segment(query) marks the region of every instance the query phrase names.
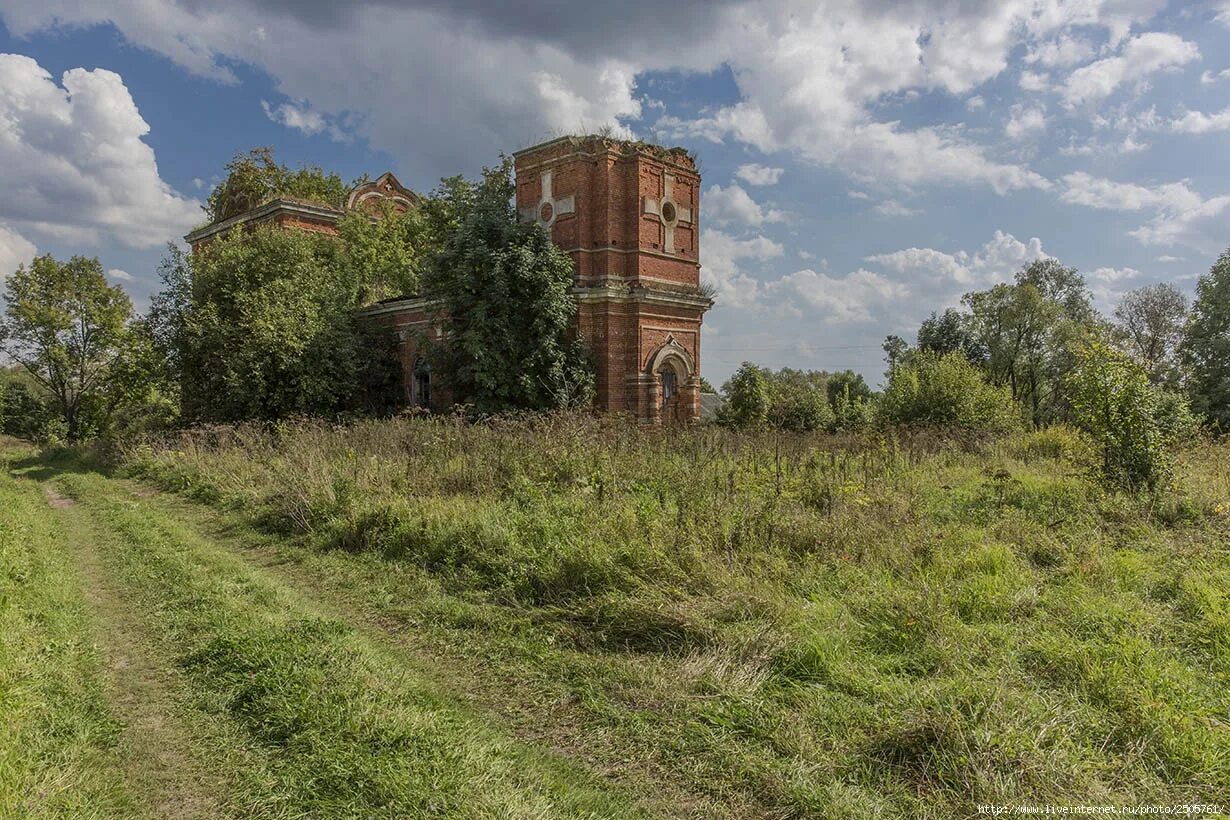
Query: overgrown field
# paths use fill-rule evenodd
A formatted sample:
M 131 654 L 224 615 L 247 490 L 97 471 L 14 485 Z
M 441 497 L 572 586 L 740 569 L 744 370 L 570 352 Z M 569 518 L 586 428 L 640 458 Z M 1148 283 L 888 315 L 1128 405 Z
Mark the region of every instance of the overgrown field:
M 1152 497 L 1105 492 L 1085 471 L 1084 445 L 1074 433 L 1058 428 L 974 446 L 931 436 L 855 438 L 632 430 L 610 421 L 562 417 L 476 426 L 437 420 L 372 421 L 336 428 L 321 424 L 199 430 L 126 453 L 126 475 L 207 505 L 159 498 L 147 502 L 220 537 L 297 589 L 413 656 L 449 697 L 458 697 L 517 737 L 598 772 L 625 794 L 657 796 L 650 813 L 793 817 L 963 816 L 985 803 L 1154 804 L 1230 802 L 1230 445 L 1205 443 L 1181 456 L 1173 489 Z M 258 740 L 339 749 L 322 800 L 368 766 L 397 765 L 400 745 L 373 753 L 371 733 L 394 703 L 362 684 L 370 663 L 360 654 L 336 682 L 324 665 L 334 628 L 224 601 L 202 627 L 173 614 L 190 603 L 172 597 L 168 640 L 210 629 L 209 648 L 192 656 L 188 674 L 210 681 L 257 667 Z M 196 568 L 186 584 L 135 580 L 148 607 L 177 587 L 198 591 L 211 609 L 224 578 Z M 304 658 L 260 643 L 268 630 L 302 632 Z M 534 787 L 526 801 L 560 794 Z

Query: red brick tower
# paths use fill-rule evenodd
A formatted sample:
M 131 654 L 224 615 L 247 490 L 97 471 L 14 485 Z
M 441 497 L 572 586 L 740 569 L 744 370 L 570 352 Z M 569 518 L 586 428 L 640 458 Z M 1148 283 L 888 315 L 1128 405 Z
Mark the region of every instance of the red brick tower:
M 703 315 L 713 302 L 699 288 L 698 223 L 700 179 L 693 160 L 681 149 L 666 149 L 642 143 L 593 136 L 559 138 L 515 153 L 517 209 L 523 218 L 536 220 L 550 231 L 553 241 L 572 256 L 577 270 L 578 328 L 596 359 L 598 407 L 606 412 L 629 412 L 645 423 L 689 422 L 699 418 L 700 329 Z

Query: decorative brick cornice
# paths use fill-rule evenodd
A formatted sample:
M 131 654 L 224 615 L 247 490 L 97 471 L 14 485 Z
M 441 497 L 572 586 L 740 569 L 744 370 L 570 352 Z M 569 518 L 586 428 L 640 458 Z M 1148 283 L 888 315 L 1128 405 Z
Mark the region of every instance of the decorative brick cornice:
M 237 215 L 190 232 L 183 238 L 190 244 L 195 244 L 203 240 L 223 234 L 237 226 L 255 222 L 265 221 L 279 215 L 284 214 L 335 225 L 345 214 L 343 210 L 302 200 L 278 198 L 258 207 Z

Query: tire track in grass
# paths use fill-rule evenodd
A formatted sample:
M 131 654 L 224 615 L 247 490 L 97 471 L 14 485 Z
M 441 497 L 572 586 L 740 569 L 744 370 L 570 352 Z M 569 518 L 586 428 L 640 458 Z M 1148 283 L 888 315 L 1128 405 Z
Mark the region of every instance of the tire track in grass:
M 527 743 L 544 746 L 559 755 L 578 760 L 610 780 L 642 792 L 642 802 L 654 817 L 741 818 L 776 816 L 747 795 L 728 790 L 721 794 L 698 792 L 685 783 L 648 749 L 629 744 L 580 708 L 563 686 L 541 686 L 540 671 L 521 676 L 499 666 L 488 666 L 487 657 L 508 648 L 501 644 L 454 646 L 455 634 L 446 634 L 422 621 L 432 616 L 418 613 L 408 602 L 421 593 L 412 586 L 401 590 L 408 608 L 382 608 L 378 602 L 392 600 L 391 587 L 369 586 L 361 571 L 355 575 L 336 574 L 337 564 L 315 564 L 302 547 L 287 547 L 284 540 L 253 530 L 248 519 L 130 480 L 112 479 L 109 485 L 123 496 L 158 509 L 207 539 L 214 548 L 289 586 L 332 617 L 343 621 L 407 663 L 427 673 L 472 709 L 494 715 L 501 725 Z M 347 560 L 361 561 L 361 556 L 347 556 Z
M 83 580 L 83 593 L 109 676 L 108 700 L 125 725 L 120 739 L 126 780 L 149 816 L 163 818 L 208 818 L 220 816 L 220 780 L 193 751 L 198 741 L 184 724 L 184 708 L 172 694 L 183 685 L 165 657 L 151 646 L 130 604 L 123 600 L 102 561 L 89 515 L 51 485 L 45 485 L 46 498 L 63 523 L 69 547 Z
M 342 621 L 328 617 L 283 582 L 255 568 L 169 515 L 129 495 L 123 487 L 98 475 L 64 475 L 56 481 L 94 519 L 107 566 L 124 589 L 124 598 L 139 607 L 156 642 L 175 660 L 199 708 L 226 728 L 210 745 L 218 767 L 229 775 L 228 810 L 247 816 L 306 816 L 598 818 L 644 816 L 629 797 L 585 768 L 533 746 L 511 740 L 369 638 Z

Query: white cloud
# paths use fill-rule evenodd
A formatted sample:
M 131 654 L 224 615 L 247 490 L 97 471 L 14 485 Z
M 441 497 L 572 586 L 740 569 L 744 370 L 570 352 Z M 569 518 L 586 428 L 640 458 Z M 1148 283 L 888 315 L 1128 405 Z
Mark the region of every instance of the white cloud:
M 1189 42 L 1174 34 L 1161 32 L 1149 32 L 1133 38 L 1126 43 L 1118 55 L 1105 58 L 1075 70 L 1068 78 L 1061 92 L 1066 104 L 1072 106 L 1099 101 L 1111 95 L 1123 84 L 1141 80 L 1154 73 L 1177 68 L 1200 58 L 1199 50 L 1195 43 Z
M 21 265 L 28 265 L 38 253 L 36 246 L 15 231 L 0 223 L 0 281 L 12 273 Z
M 1109 267 L 1101 267 L 1096 269 L 1090 274 L 1090 278 L 1096 283 L 1113 284 L 1120 283 L 1125 280 L 1137 278 L 1142 275 L 1141 271 L 1130 267 L 1119 268 Z
M 1187 111 L 1183 116 L 1171 121 L 1170 126 L 1173 131 L 1181 133 L 1198 134 L 1230 130 L 1230 107 L 1220 112 L 1212 114 L 1197 111 Z
M 1061 197 L 1067 201 L 1098 209 L 1131 212 L 1151 209 L 1155 213 L 1151 221 L 1128 233 L 1143 244 L 1168 246 L 1183 245 L 1211 254 L 1219 253 L 1225 246 L 1227 239 L 1226 225 L 1230 223 L 1230 194 L 1206 199 L 1191 188 L 1188 180 L 1149 187 L 1132 183 L 1120 183 L 1078 172 L 1064 177 L 1065 189 Z
M 8 0 L 0 16 L 15 37 L 64 26 L 113 25 L 132 43 L 167 56 L 192 72 L 227 82 L 237 81 L 232 65 L 248 64 L 270 75 L 290 103 L 270 107 L 271 115 L 315 129 L 319 124 L 310 114 L 345 123 L 377 148 L 401 157 L 405 173 L 433 179 L 441 169 L 471 170 L 497 152 L 563 133 L 614 124 L 616 133 L 627 134 L 648 107 L 636 93 L 636 78 L 648 71 L 732 69 L 740 100 L 691 120 L 663 116 L 654 127 L 662 134 L 685 134 L 717 141 L 732 139 L 766 150 L 790 150 L 805 160 L 890 184 L 986 185 L 997 191 L 1048 187 L 1045 178 L 976 141 L 961 125 L 914 128 L 873 115 L 882 99 L 936 91 L 965 96 L 1006 69 L 1010 55 L 1023 43 L 1033 47 L 1037 65 L 1071 59 L 1081 48 L 1062 39 L 1073 25 L 1091 37 L 1100 27 L 1116 45 L 1132 27 L 1153 18 L 1164 0 L 1016 0 L 987 4 L 927 0 L 903 5 L 843 0 L 809 3 L 798 0 L 678 0 L 670 26 L 661 26 L 661 4 L 638 0 L 606 5 L 577 4 L 552 7 L 550 27 L 511 4 L 455 3 L 428 0 L 412 5 L 377 2 L 268 4 L 240 0 L 163 4 L 154 11 L 147 0 Z
M 748 184 L 755 186 L 765 186 L 777 184 L 785 169 L 778 167 L 770 167 L 754 163 L 741 165 L 736 172 L 736 176 Z
M 967 110 L 974 111 L 982 110 L 986 106 L 985 99 L 980 95 L 974 95 L 966 101 Z
M 1129 233 L 1143 244 L 1169 246 L 1181 245 L 1197 249 L 1203 253 L 1215 255 L 1225 249 L 1227 242 L 1227 227 L 1230 223 L 1230 195 L 1223 195 L 1206 200 L 1187 210 L 1162 212 L 1148 223 Z
M 1148 187 L 1131 183 L 1121 183 L 1093 176 L 1085 172 L 1076 172 L 1063 177 L 1065 187 L 1061 195 L 1062 200 L 1101 210 L 1136 211 L 1147 208 L 1159 208 L 1175 211 L 1183 211 L 1198 207 L 1202 201 L 1201 196 L 1192 190 L 1186 181 Z
M 1044 108 L 1040 106 L 1032 106 L 1028 107 L 1018 104 L 1010 108 L 1010 116 L 1004 128 L 1005 134 L 1010 139 L 1019 140 L 1045 130 L 1047 121 Z
M 906 217 L 916 215 L 919 211 L 911 208 L 894 199 L 889 199 L 875 206 L 874 210 L 881 215 L 889 217 Z
M 1215 72 L 1208 70 L 1203 71 L 1201 75 L 1200 81 L 1202 85 L 1209 85 L 1222 80 L 1230 79 L 1230 68 Z
M 1175 262 L 1184 261 L 1186 257 L 1181 257 L 1170 255 L 1162 255 L 1157 257 L 1157 262 L 1167 263 L 1171 263 Z
M 1018 83 L 1022 90 L 1032 92 L 1046 92 L 1050 87 L 1050 82 L 1049 77 L 1045 74 L 1029 71 L 1023 71 L 1020 75 Z
M 949 253 L 930 248 L 913 247 L 894 252 L 869 256 L 865 261 L 908 276 L 910 280 L 925 283 L 944 292 L 984 287 L 1009 280 L 1016 271 L 1033 261 L 1048 257 L 1042 247 L 1041 240 L 1035 237 L 1026 242 L 1019 241 L 1013 235 L 997 230 L 992 239 L 972 254 L 965 251 Z
M 785 221 L 785 213 L 775 209 L 767 209 L 756 203 L 744 189 L 735 183 L 724 188 L 715 184 L 705 191 L 702 200 L 703 215 L 718 224 L 736 224 L 756 227 L 766 223 L 773 223 Z
M 106 70 L 77 68 L 64 72 L 61 86 L 31 58 L 13 54 L 0 54 L 0 190 L 0 218 L 24 232 L 94 245 L 109 237 L 136 248 L 154 247 L 177 238 L 203 217 L 197 202 L 176 192 L 160 178 L 153 150 L 141 139 L 149 131 L 120 75 Z
M 107 277 L 122 282 L 129 282 L 134 281 L 133 275 L 121 269 L 113 268 L 106 271 Z
M 784 249 L 782 245 L 762 236 L 746 239 L 738 239 L 721 231 L 706 229 L 702 231 L 700 248 L 703 277 L 717 286 L 717 297 L 721 306 L 746 307 L 757 301 L 760 286 L 758 280 L 742 271 L 740 263 L 744 261 L 763 262 L 783 255 Z
M 1094 56 L 1094 46 L 1085 38 L 1065 33 L 1039 44 L 1025 56 L 1024 61 L 1029 64 L 1036 64 L 1049 68 L 1064 68 L 1084 62 Z
M 268 118 L 272 121 L 311 136 L 324 132 L 335 142 L 344 142 L 349 140 L 349 136 L 341 127 L 319 112 L 314 110 L 305 102 L 285 102 L 275 106 L 262 99 L 261 107 Z
M 908 297 L 908 289 L 904 284 L 895 282 L 880 274 L 861 268 L 845 276 L 835 277 L 810 269 L 794 272 L 768 285 L 766 290 L 780 299 L 779 306 L 784 312 L 798 316 L 806 315 L 809 320 L 843 323 L 873 320 L 877 308 L 882 308 Z
M 857 190 L 849 190 L 847 194 L 849 198 L 857 200 L 867 200 L 871 197 L 865 192 Z

